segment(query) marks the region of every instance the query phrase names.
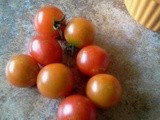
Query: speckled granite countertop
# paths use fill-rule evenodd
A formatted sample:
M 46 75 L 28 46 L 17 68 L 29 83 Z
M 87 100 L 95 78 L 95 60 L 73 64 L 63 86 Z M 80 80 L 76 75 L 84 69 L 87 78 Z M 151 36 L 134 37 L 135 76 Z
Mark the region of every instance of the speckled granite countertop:
M 97 34 L 95 43 L 106 49 L 111 55 L 113 60 L 113 64 L 109 72 L 119 78 L 119 79 L 122 84 L 124 91 L 122 100 L 119 105 L 112 109 L 107 111 L 98 111 L 98 120 L 160 120 L 160 33 L 153 32 L 136 23 L 130 16 L 126 10 L 122 0 L 99 0 L 99 3 L 95 0 L 37 0 L 0 0 L 0 120 L 56 120 L 55 114 L 60 100 L 52 100 L 45 98 L 39 94 L 36 88 L 24 89 L 17 88 L 7 83 L 4 72 L 5 65 L 11 55 L 18 53 L 27 53 L 28 44 L 31 37 L 35 34 L 33 24 L 34 15 L 40 7 L 50 3 L 61 8 L 66 14 L 68 20 L 73 16 L 84 16 L 93 21 L 97 28 Z

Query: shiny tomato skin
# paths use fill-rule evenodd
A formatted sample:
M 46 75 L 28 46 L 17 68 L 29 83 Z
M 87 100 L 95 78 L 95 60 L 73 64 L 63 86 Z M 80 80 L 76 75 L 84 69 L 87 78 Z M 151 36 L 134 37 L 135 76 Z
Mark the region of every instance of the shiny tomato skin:
M 56 6 L 48 5 L 43 7 L 38 11 L 38 12 L 35 17 L 34 21 L 34 25 L 37 32 L 41 35 L 56 37 L 60 36 L 59 35 L 58 30 L 56 30 L 53 28 L 55 20 L 56 21 L 57 21 L 61 20 L 64 16 L 63 12 L 57 7 Z M 61 23 L 64 24 L 65 24 L 65 20 Z
M 30 42 L 29 47 L 29 51 L 31 55 L 39 64 L 43 66 L 53 63 L 58 63 L 62 61 L 62 49 L 58 42 L 53 38 L 52 37 L 40 36 L 36 35 L 38 36 L 33 37 L 33 38 Z
M 66 96 L 67 95 L 70 93 L 74 86 L 75 82 L 74 76 L 69 67 L 66 66 L 60 63 L 53 63 L 55 64 L 50 64 L 42 68 L 38 75 L 37 80 L 37 85 L 38 89 L 42 95 L 53 99 Z
M 28 87 L 32 86 L 36 84 L 36 79 L 40 69 L 37 63 L 31 56 L 22 54 L 19 54 L 12 56 L 10 60 L 8 62 L 6 66 L 6 77 L 11 84 L 17 87 Z
M 92 102 L 86 97 L 81 95 L 72 95 L 67 97 L 60 103 L 60 104 L 58 108 L 57 116 L 57 120 L 96 120 L 96 109 Z
M 114 106 L 120 101 L 122 94 L 122 89 L 121 85 L 118 80 L 114 76 L 107 74 L 98 74 L 90 78 L 87 84 L 86 91 L 86 93 L 89 99 L 96 105 L 100 108 L 106 109 L 110 108 Z
M 72 18 L 68 23 L 64 31 L 64 36 L 67 42 L 71 44 L 76 47 L 81 48 L 88 45 L 92 44 L 94 40 L 95 36 L 95 27 L 92 22 L 88 20 L 85 18 L 80 17 L 80 18 L 78 17 L 76 18 Z
M 96 74 L 103 73 L 105 73 L 107 70 L 109 66 L 110 62 L 110 58 L 107 52 L 103 49 L 98 46 L 94 45 L 90 45 L 88 46 L 87 46 L 83 48 L 79 51 L 76 59 L 78 68 L 80 69 L 80 71 L 87 75 L 92 76 Z

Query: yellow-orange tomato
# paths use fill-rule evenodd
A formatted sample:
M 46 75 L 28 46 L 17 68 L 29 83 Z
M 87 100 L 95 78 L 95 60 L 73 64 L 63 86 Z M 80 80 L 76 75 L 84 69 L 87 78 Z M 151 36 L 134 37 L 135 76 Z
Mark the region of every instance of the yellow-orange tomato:
M 88 83 L 87 84 L 86 93 L 87 95 L 93 103 L 95 103 L 98 107 L 102 108 L 106 108 L 106 109 L 111 107 L 117 104 L 120 100 L 122 93 L 122 89 L 120 84 L 118 80 L 114 76 L 107 74 L 98 74 L 89 79 Z
M 66 66 L 60 63 L 53 63 L 55 64 L 50 64 L 41 69 L 41 70 L 38 75 L 37 81 L 37 85 L 38 89 L 42 95 L 46 96 L 46 97 L 55 99 L 56 98 L 63 97 L 69 94 L 71 91 L 74 85 L 75 81 L 73 74 L 70 69 Z
M 39 71 L 40 70 L 38 65 L 34 59 L 28 55 L 20 54 L 16 55 L 14 55 L 9 61 L 7 64 L 6 69 L 6 76 L 10 83 L 14 85 L 14 86 L 21 87 L 27 87 L 32 86 L 36 84 L 37 75 Z
M 95 36 L 95 28 L 92 22 L 84 18 L 74 18 L 72 19 L 71 20 L 67 25 L 64 31 L 64 36 L 67 42 L 76 47 L 81 48 L 88 45 L 92 44 L 94 40 Z

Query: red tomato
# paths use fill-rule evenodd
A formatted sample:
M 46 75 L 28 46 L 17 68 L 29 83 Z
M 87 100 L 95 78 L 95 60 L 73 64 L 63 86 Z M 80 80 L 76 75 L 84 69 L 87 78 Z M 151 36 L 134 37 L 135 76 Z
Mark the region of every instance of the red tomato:
M 59 24 L 58 22 L 58 24 L 56 24 L 58 20 L 59 21 L 62 20 L 64 16 L 63 12 L 58 8 L 54 6 L 48 5 L 49 6 L 42 7 L 38 12 L 35 17 L 34 23 L 36 31 L 41 35 L 45 35 L 54 37 L 58 37 L 59 35 L 58 30 L 54 29 L 54 27 L 57 27 L 55 26 Z M 60 23 L 61 24 L 65 24 L 65 20 L 63 20 L 62 23 Z
M 122 89 L 121 85 L 118 80 L 114 76 L 107 74 L 98 74 L 89 79 L 88 83 L 87 84 L 86 93 L 89 99 L 99 107 L 102 108 L 109 108 L 115 105 L 120 101 L 122 94 Z
M 62 101 L 59 106 L 57 116 L 57 120 L 96 120 L 96 109 L 95 107 L 90 100 L 86 97 L 79 95 L 71 95 L 73 96 L 69 96 Z
M 46 96 L 46 97 L 55 99 L 56 98 L 63 97 L 69 94 L 73 88 L 75 83 L 75 81 L 73 73 L 71 72 L 70 68 L 60 63 L 56 63 L 48 65 L 41 69 L 41 70 L 38 75 L 37 80 L 37 85 L 38 89 L 42 95 Z
M 37 63 L 36 62 L 31 56 L 22 54 L 17 54 L 19 55 L 14 55 L 8 62 L 6 68 L 6 76 L 10 83 L 14 85 L 14 86 L 21 87 L 29 87 L 35 85 L 36 83 L 37 74 L 38 74 L 40 69 Z
M 95 36 L 95 28 L 92 22 L 84 18 L 73 18 L 67 25 L 64 31 L 64 36 L 67 42 L 76 47 L 81 48 L 88 45 L 92 44 L 94 40 Z
M 40 36 L 35 36 L 30 43 L 29 47 L 29 51 L 31 55 L 37 62 L 43 66 L 47 65 L 48 64 L 60 62 L 62 61 L 62 49 L 58 42 L 54 39 L 52 37 Z
M 94 45 L 90 45 L 85 47 L 80 50 L 77 56 L 77 65 L 80 70 L 81 71 L 85 74 L 90 76 L 100 73 L 105 73 L 107 71 L 110 61 L 110 59 L 108 53 L 103 49 L 99 47 Z

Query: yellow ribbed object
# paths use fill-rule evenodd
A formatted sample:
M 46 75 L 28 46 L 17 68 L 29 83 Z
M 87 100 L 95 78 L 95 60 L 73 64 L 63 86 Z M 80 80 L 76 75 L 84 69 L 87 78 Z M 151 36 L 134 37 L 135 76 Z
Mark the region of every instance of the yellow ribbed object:
M 160 31 L 160 0 L 124 0 L 125 2 L 126 7 L 129 12 L 133 17 L 136 21 L 145 26 L 145 27 L 150 29 L 154 31 Z

